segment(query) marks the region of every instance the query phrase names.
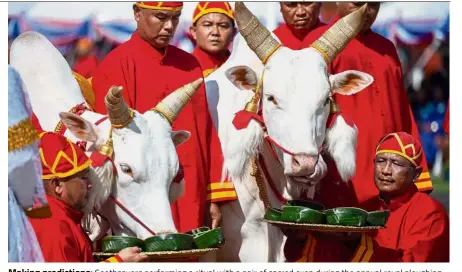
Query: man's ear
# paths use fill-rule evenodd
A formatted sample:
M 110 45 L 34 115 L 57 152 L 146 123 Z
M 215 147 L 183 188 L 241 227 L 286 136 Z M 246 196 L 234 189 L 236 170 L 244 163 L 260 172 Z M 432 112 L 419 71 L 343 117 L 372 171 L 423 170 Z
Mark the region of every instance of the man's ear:
M 95 125 L 84 119 L 80 116 L 72 113 L 64 112 L 60 112 L 59 116 L 61 120 L 71 132 L 73 135 L 83 141 L 86 141 L 96 143 L 98 139 L 97 129 Z
M 133 8 L 134 16 L 136 22 L 139 22 L 140 18 L 140 16 L 141 8 L 139 7 L 135 4 L 133 4 Z
M 228 69 L 225 73 L 226 77 L 237 87 L 242 90 L 254 90 L 257 86 L 258 80 L 257 75 L 250 67 L 246 66 L 236 66 Z
M 420 166 L 419 166 L 415 168 L 415 171 L 413 179 L 414 182 L 418 180 L 419 177 L 423 170 L 424 169 Z
M 371 75 L 359 71 L 353 70 L 349 70 L 336 74 L 330 75 L 329 79 L 331 86 L 331 92 L 336 93 L 343 95 L 351 95 L 360 92 L 373 83 L 374 79 Z
M 48 181 L 50 182 L 50 183 L 54 193 L 60 197 L 63 192 L 63 186 L 61 180 L 58 178 L 55 177 Z
M 187 141 L 190 137 L 191 133 L 187 131 L 183 130 L 178 130 L 180 131 L 173 131 L 172 134 L 172 140 L 175 146 L 176 147 L 177 147 Z
M 189 31 L 190 34 L 194 40 L 195 41 L 197 42 L 196 28 L 195 24 L 194 24 L 190 26 Z

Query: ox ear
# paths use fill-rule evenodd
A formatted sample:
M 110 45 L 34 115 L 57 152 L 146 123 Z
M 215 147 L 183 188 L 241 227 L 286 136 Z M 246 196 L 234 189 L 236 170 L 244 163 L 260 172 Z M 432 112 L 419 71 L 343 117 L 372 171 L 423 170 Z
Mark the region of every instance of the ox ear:
M 84 119 L 80 116 L 72 113 L 64 112 L 60 112 L 59 116 L 61 120 L 71 132 L 73 135 L 81 140 L 96 143 L 98 139 L 97 129 L 95 125 Z
M 351 95 L 357 93 L 361 91 L 373 83 L 374 80 L 372 76 L 366 73 L 354 70 L 348 70 L 334 75 L 330 75 L 329 79 L 331 84 L 333 93 L 337 93 L 343 95 Z
M 191 133 L 187 131 L 183 130 L 178 130 L 180 131 L 173 131 L 171 135 L 171 137 L 175 146 L 176 147 L 187 141 L 190 137 Z
M 236 67 L 229 68 L 225 73 L 227 78 L 237 87 L 242 90 L 254 90 L 257 86 L 258 80 L 257 75 L 250 67 L 246 66 L 234 66 Z

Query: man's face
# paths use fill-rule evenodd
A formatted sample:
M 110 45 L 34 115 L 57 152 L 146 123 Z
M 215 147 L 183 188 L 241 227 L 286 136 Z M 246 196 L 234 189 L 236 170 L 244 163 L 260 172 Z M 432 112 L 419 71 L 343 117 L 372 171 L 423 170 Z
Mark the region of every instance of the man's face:
M 141 8 L 135 5 L 133 6 L 135 19 L 137 22 L 137 30 L 141 37 L 151 45 L 155 48 L 161 49 L 167 47 L 170 41 L 173 37 L 177 28 L 179 21 L 181 11 L 174 11 L 154 10 Z
M 90 194 L 91 184 L 89 178 L 88 179 L 89 170 L 85 170 L 78 173 L 68 178 L 64 179 L 59 179 L 54 182 L 54 190 L 56 195 L 65 203 L 71 207 L 76 210 L 82 210 L 88 202 L 88 198 Z
M 366 21 L 365 21 L 362 29 L 361 32 L 364 32 L 370 29 L 370 28 L 376 19 L 380 8 L 380 2 L 337 2 L 337 6 L 338 14 L 341 18 L 355 11 L 361 7 L 363 5 L 367 3 L 368 4 L 367 11 Z
M 414 167 L 409 160 L 397 154 L 391 153 L 383 153 L 377 155 L 375 159 L 374 179 L 376 186 L 382 195 L 384 195 L 392 197 L 402 195 L 410 188 L 421 172 L 421 168 Z
M 319 16 L 320 8 L 323 3 L 317 2 L 281 2 L 280 5 L 283 18 L 287 25 L 291 26 L 294 30 L 311 30 L 315 25 Z
M 227 51 L 229 44 L 231 43 L 235 33 L 235 29 L 232 22 L 231 18 L 223 14 L 219 13 L 210 13 L 201 17 L 197 20 L 195 25 L 191 26 L 190 31 L 191 35 L 196 41 L 198 47 L 204 51 L 210 54 L 218 54 Z

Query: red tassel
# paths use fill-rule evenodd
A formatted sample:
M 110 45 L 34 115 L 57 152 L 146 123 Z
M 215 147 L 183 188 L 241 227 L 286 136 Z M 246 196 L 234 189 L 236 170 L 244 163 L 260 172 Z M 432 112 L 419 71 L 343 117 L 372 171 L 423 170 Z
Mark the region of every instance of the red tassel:
M 113 173 L 115 174 L 117 173 L 117 169 L 116 168 L 113 160 L 107 156 L 101 154 L 97 152 L 93 152 L 90 158 L 92 162 L 92 164 L 91 162 L 92 167 L 100 167 L 107 161 L 105 160 L 110 160 L 113 165 Z
M 355 124 L 354 123 L 352 119 L 350 117 L 346 116 L 340 112 L 337 112 L 333 114 L 330 114 L 327 120 L 327 128 L 332 128 L 332 127 L 335 122 L 336 118 L 340 115 L 344 120 L 346 124 L 353 128 Z
M 264 122 L 263 118 L 259 115 L 255 113 L 250 112 L 243 110 L 241 110 L 235 114 L 235 116 L 233 120 L 233 124 L 236 129 L 239 130 L 243 129 L 248 127 L 248 125 L 252 119 L 258 122 L 263 125 L 265 123 Z

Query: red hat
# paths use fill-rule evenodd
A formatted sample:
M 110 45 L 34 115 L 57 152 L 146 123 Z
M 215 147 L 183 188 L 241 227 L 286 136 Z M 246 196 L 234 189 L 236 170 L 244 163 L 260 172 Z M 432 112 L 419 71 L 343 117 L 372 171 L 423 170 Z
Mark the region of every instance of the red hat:
M 74 175 L 90 167 L 91 161 L 86 155 L 82 149 L 63 136 L 52 132 L 43 132 L 39 135 L 41 140 L 39 149 L 42 165 L 42 179 L 50 179 L 54 177 L 63 178 Z
M 391 133 L 383 137 L 379 142 L 376 149 L 376 155 L 383 153 L 392 153 L 397 154 L 407 159 L 415 166 L 419 166 L 421 162 L 422 156 L 422 149 L 421 145 L 413 136 L 408 134 L 404 132 L 397 132 L 395 133 Z
M 183 2 L 136 2 L 136 5 L 142 8 L 158 10 L 177 11 L 181 10 L 183 7 Z
M 211 13 L 219 13 L 223 14 L 227 16 L 233 20 L 235 19 L 234 16 L 233 11 L 229 3 L 227 2 L 199 2 L 194 10 L 192 23 L 195 24 L 198 19 L 204 15 Z

